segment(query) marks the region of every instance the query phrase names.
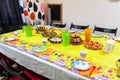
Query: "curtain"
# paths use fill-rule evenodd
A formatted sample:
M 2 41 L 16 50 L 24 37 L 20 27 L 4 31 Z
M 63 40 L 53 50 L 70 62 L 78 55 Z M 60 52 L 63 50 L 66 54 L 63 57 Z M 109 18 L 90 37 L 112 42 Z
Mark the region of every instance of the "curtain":
M 23 21 L 21 15 L 22 11 L 23 11 L 21 7 L 20 9 L 19 0 L 0 0 L 0 27 L 5 31 L 3 32 L 8 32 L 21 28 L 20 24 L 21 26 L 23 23 Z
M 45 7 L 44 9 L 44 0 L 0 0 L 0 33 L 3 32 L 8 32 L 18 29 L 22 28 L 21 27 L 21 24 L 22 26 L 25 22 L 25 24 L 40 25 L 40 24 L 44 25 Z
M 20 0 L 21 5 L 23 8 L 23 17 L 22 15 L 24 23 L 34 25 L 40 25 L 40 24 L 44 25 L 44 19 L 45 11 L 44 4 L 44 0 Z

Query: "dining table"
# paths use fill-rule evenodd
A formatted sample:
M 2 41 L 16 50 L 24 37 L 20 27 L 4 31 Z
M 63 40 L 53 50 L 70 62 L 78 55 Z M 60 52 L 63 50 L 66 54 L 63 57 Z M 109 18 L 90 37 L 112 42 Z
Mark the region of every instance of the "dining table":
M 19 30 L 18 30 L 6 33 L 0 35 L 0 54 L 3 54 L 14 61 L 28 69 L 29 69 L 36 73 L 46 77 L 50 79 L 51 80 L 120 80 L 120 71 L 118 67 L 117 62 L 120 58 L 120 49 L 119 51 L 120 45 L 120 41 L 117 41 L 112 38 L 115 41 L 114 46 L 111 52 L 107 53 L 104 50 L 104 48 L 108 40 L 111 39 L 110 36 L 103 34 L 98 37 L 99 36 L 91 36 L 91 41 L 102 45 L 102 48 L 100 49 L 94 49 L 90 47 L 89 48 L 84 45 L 86 45 L 85 38 L 85 33 L 83 32 L 77 32 L 81 38 L 83 42 L 80 44 L 72 44 L 70 43 L 66 46 L 64 46 L 62 41 L 57 43 L 53 42 L 50 41 L 48 36 L 44 36 L 42 33 L 38 33 L 35 28 L 32 31 L 32 35 L 31 37 L 27 37 L 22 29 L 21 29 Z M 56 33 L 61 36 L 62 32 L 65 29 L 53 28 L 53 26 L 51 31 L 57 32 Z M 83 50 L 87 52 L 85 58 L 83 59 L 80 54 L 80 52 Z M 45 26 L 48 30 L 52 28 Z M 74 32 L 70 31 L 70 33 L 76 33 Z

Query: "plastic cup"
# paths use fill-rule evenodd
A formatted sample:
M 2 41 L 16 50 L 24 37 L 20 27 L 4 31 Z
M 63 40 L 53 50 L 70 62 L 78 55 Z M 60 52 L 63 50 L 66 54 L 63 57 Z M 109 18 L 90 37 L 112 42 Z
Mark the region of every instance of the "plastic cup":
M 32 34 L 33 26 L 26 26 L 25 28 L 24 26 L 24 31 L 27 37 L 32 37 Z
M 25 32 L 25 26 L 26 28 L 25 24 L 23 27 L 22 25 L 22 32 Z
M 85 41 L 89 42 L 91 40 L 92 30 L 91 28 L 86 28 L 85 31 Z
M 115 41 L 110 39 L 110 40 L 107 41 L 105 46 L 104 49 L 103 49 L 105 53 L 109 53 L 113 50 L 115 42 Z
M 81 50 L 80 53 L 80 57 L 83 59 L 85 59 L 87 54 L 87 51 L 85 50 Z
M 42 45 L 47 46 L 47 39 L 42 39 Z
M 120 77 L 120 60 L 119 58 L 116 62 L 116 65 L 118 69 L 117 70 L 117 74 L 116 75 L 119 79 Z
M 64 46 L 68 46 L 70 42 L 70 33 L 67 31 L 63 31 L 62 34 L 62 43 Z
M 119 58 L 116 62 L 116 65 L 119 70 L 120 70 L 120 60 Z

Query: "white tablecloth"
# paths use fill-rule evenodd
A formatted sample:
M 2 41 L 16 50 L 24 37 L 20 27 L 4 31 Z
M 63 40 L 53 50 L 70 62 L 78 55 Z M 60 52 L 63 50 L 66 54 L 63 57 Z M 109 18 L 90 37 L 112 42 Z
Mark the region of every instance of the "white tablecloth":
M 36 57 L 36 56 L 29 54 L 23 51 L 21 51 L 13 47 L 11 47 L 2 43 L 0 43 L 0 52 L 16 62 L 25 67 L 35 72 L 48 78 L 52 80 L 89 80 L 89 79 L 79 75 L 80 74 L 77 74 L 66 69 L 58 66 L 54 64 L 49 62 Z

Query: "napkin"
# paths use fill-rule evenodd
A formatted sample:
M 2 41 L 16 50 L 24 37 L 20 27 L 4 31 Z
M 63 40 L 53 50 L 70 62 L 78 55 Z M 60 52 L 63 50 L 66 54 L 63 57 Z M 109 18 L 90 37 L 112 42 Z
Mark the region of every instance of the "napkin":
M 104 35 L 100 34 L 92 33 L 92 37 L 99 38 L 103 36 Z
M 94 67 L 93 63 L 90 68 L 91 69 L 85 70 L 79 70 L 80 75 L 90 77 L 91 75 L 99 73 L 99 72 L 96 67 L 95 65 Z
M 45 51 L 41 52 L 36 52 L 35 55 L 37 56 L 41 55 L 45 55 L 45 54 L 49 55 L 53 53 L 53 50 L 49 48 Z
M 6 44 L 14 44 L 18 42 L 20 40 L 15 38 L 14 40 L 7 41 Z

